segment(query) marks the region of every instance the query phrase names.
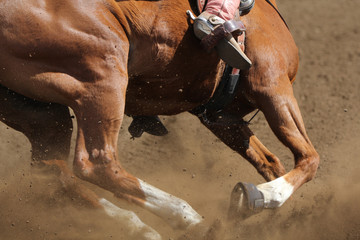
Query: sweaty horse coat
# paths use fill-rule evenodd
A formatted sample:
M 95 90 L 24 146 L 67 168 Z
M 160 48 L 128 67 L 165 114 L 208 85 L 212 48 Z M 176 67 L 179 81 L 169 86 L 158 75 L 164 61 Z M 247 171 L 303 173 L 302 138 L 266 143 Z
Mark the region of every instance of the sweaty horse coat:
M 76 115 L 78 130 L 73 168 L 77 176 L 114 193 L 116 197 L 128 200 L 149 210 L 161 217 L 174 227 L 185 227 L 197 225 L 202 220 L 199 214 L 184 201 L 166 193 L 138 179 L 125 171 L 118 160 L 117 147 L 118 133 L 125 113 L 131 115 L 170 115 L 191 110 L 208 100 L 214 92 L 220 78 L 222 65 L 215 52 L 207 53 L 202 51 L 194 35 L 186 11 L 192 7 L 187 0 L 141 1 L 87 0 L 64 0 L 60 1 L 46 0 L 0 0 L 0 75 L 1 95 L 8 100 L 0 103 L 1 114 L 5 116 L 2 121 L 25 134 L 32 144 L 34 159 L 41 163 L 57 166 L 65 183 L 73 187 L 86 199 L 98 206 L 106 208 L 107 204 L 93 193 L 76 185 L 71 177 L 71 172 L 63 162 L 69 154 L 71 121 L 67 108 L 71 107 Z M 222 124 L 204 124 L 227 145 L 247 159 L 268 182 L 257 186 L 264 198 L 264 208 L 280 207 L 297 188 L 314 177 L 319 162 L 319 158 L 307 135 L 297 103 L 293 95 L 291 83 L 295 80 L 298 64 L 297 49 L 290 33 L 274 8 L 264 0 L 257 0 L 254 9 L 242 19 L 247 27 L 246 53 L 253 62 L 253 67 L 241 73 L 241 81 L 235 100 L 222 111 Z M 293 152 L 295 160 L 295 168 L 287 173 L 277 157 L 268 150 L 242 121 L 243 116 L 257 108 L 263 112 L 271 128 L 282 143 Z M 17 93 L 9 92 L 6 87 Z

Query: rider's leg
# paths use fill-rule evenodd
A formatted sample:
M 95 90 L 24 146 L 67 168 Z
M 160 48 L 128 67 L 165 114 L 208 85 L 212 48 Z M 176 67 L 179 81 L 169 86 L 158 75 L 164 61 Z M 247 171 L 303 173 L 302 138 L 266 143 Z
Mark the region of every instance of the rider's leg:
M 240 4 L 240 0 L 209 0 L 205 8 L 205 11 L 209 13 L 217 16 L 227 21 L 233 19 L 236 11 L 238 8 Z
M 201 41 L 202 46 L 208 51 L 215 47 L 218 53 L 219 57 L 232 67 L 239 69 L 247 69 L 251 67 L 251 62 L 244 53 L 243 50 L 234 38 L 233 34 L 237 35 L 242 33 L 245 29 L 241 22 L 226 22 L 233 19 L 240 4 L 240 0 L 230 1 L 232 0 L 209 0 L 204 11 L 195 19 L 194 26 L 194 30 L 195 34 Z

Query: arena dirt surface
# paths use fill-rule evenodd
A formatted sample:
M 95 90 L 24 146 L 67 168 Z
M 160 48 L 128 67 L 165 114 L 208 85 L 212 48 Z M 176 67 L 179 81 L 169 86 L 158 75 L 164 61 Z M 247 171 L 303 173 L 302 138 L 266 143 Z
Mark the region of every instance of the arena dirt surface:
M 360 239 L 360 182 L 359 178 L 360 162 L 360 105 L 360 21 L 359 17 L 360 1 L 356 0 L 339 1 L 331 0 L 305 0 L 299 1 L 279 0 L 278 5 L 292 32 L 300 52 L 300 67 L 294 90 L 302 112 L 309 136 L 321 156 L 321 164 L 315 179 L 302 187 L 280 209 L 265 211 L 244 221 L 229 224 L 225 221 L 231 190 L 237 182 L 242 181 L 257 184 L 264 182 L 252 166 L 218 140 L 192 116 L 188 114 L 162 118 L 171 133 L 164 137 L 154 137 L 147 135 L 133 142 L 126 130 L 131 120 L 125 119 L 119 141 L 121 161 L 127 170 L 142 179 L 187 201 L 209 222 L 219 218 L 222 225 L 221 240 L 244 239 Z M 0 240 L 57 239 L 93 240 L 104 239 L 115 239 L 128 240 L 120 223 L 109 218 L 102 212 L 90 210 L 76 199 L 70 199 L 63 191 L 55 191 L 57 184 L 56 178 L 42 175 L 31 170 L 30 161 L 30 144 L 23 135 L 1 124 L 0 155 Z M 259 114 L 252 122 L 251 127 L 263 143 L 282 160 L 289 171 L 293 165 L 293 158 L 291 153 L 279 143 L 270 130 L 263 116 Z M 176 239 L 181 233 L 170 229 L 162 220 L 139 208 L 131 207 L 143 220 L 161 233 L 164 239 Z M 111 195 L 89 184 L 90 188 L 113 202 L 117 202 Z M 125 202 L 118 202 L 118 206 L 129 207 Z

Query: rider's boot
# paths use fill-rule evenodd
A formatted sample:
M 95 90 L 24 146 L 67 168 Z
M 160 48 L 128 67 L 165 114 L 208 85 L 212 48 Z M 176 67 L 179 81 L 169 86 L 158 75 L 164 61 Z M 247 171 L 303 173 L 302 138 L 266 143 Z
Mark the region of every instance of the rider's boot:
M 231 21 L 240 5 L 241 0 L 208 0 L 205 10 L 194 20 L 194 32 L 197 37 L 202 40 L 202 44 L 205 49 L 209 50 L 214 47 L 215 47 L 218 53 L 219 57 L 232 67 L 239 69 L 248 69 L 251 65 L 250 59 L 246 56 L 232 34 L 238 34 L 245 30 L 245 27 L 238 22 L 234 21 Z

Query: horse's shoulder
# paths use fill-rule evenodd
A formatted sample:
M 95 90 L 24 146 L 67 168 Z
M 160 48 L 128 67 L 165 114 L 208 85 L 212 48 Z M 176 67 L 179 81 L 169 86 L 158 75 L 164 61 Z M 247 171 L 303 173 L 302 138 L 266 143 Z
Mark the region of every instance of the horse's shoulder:
M 246 15 L 243 19 L 247 29 L 246 32 L 246 42 L 247 54 L 257 68 L 252 70 L 262 74 L 266 78 L 287 74 L 291 77 L 295 76 L 298 66 L 298 50 L 290 31 L 281 16 L 276 10 L 276 9 L 265 1 L 259 2 L 256 6 L 248 15 Z

